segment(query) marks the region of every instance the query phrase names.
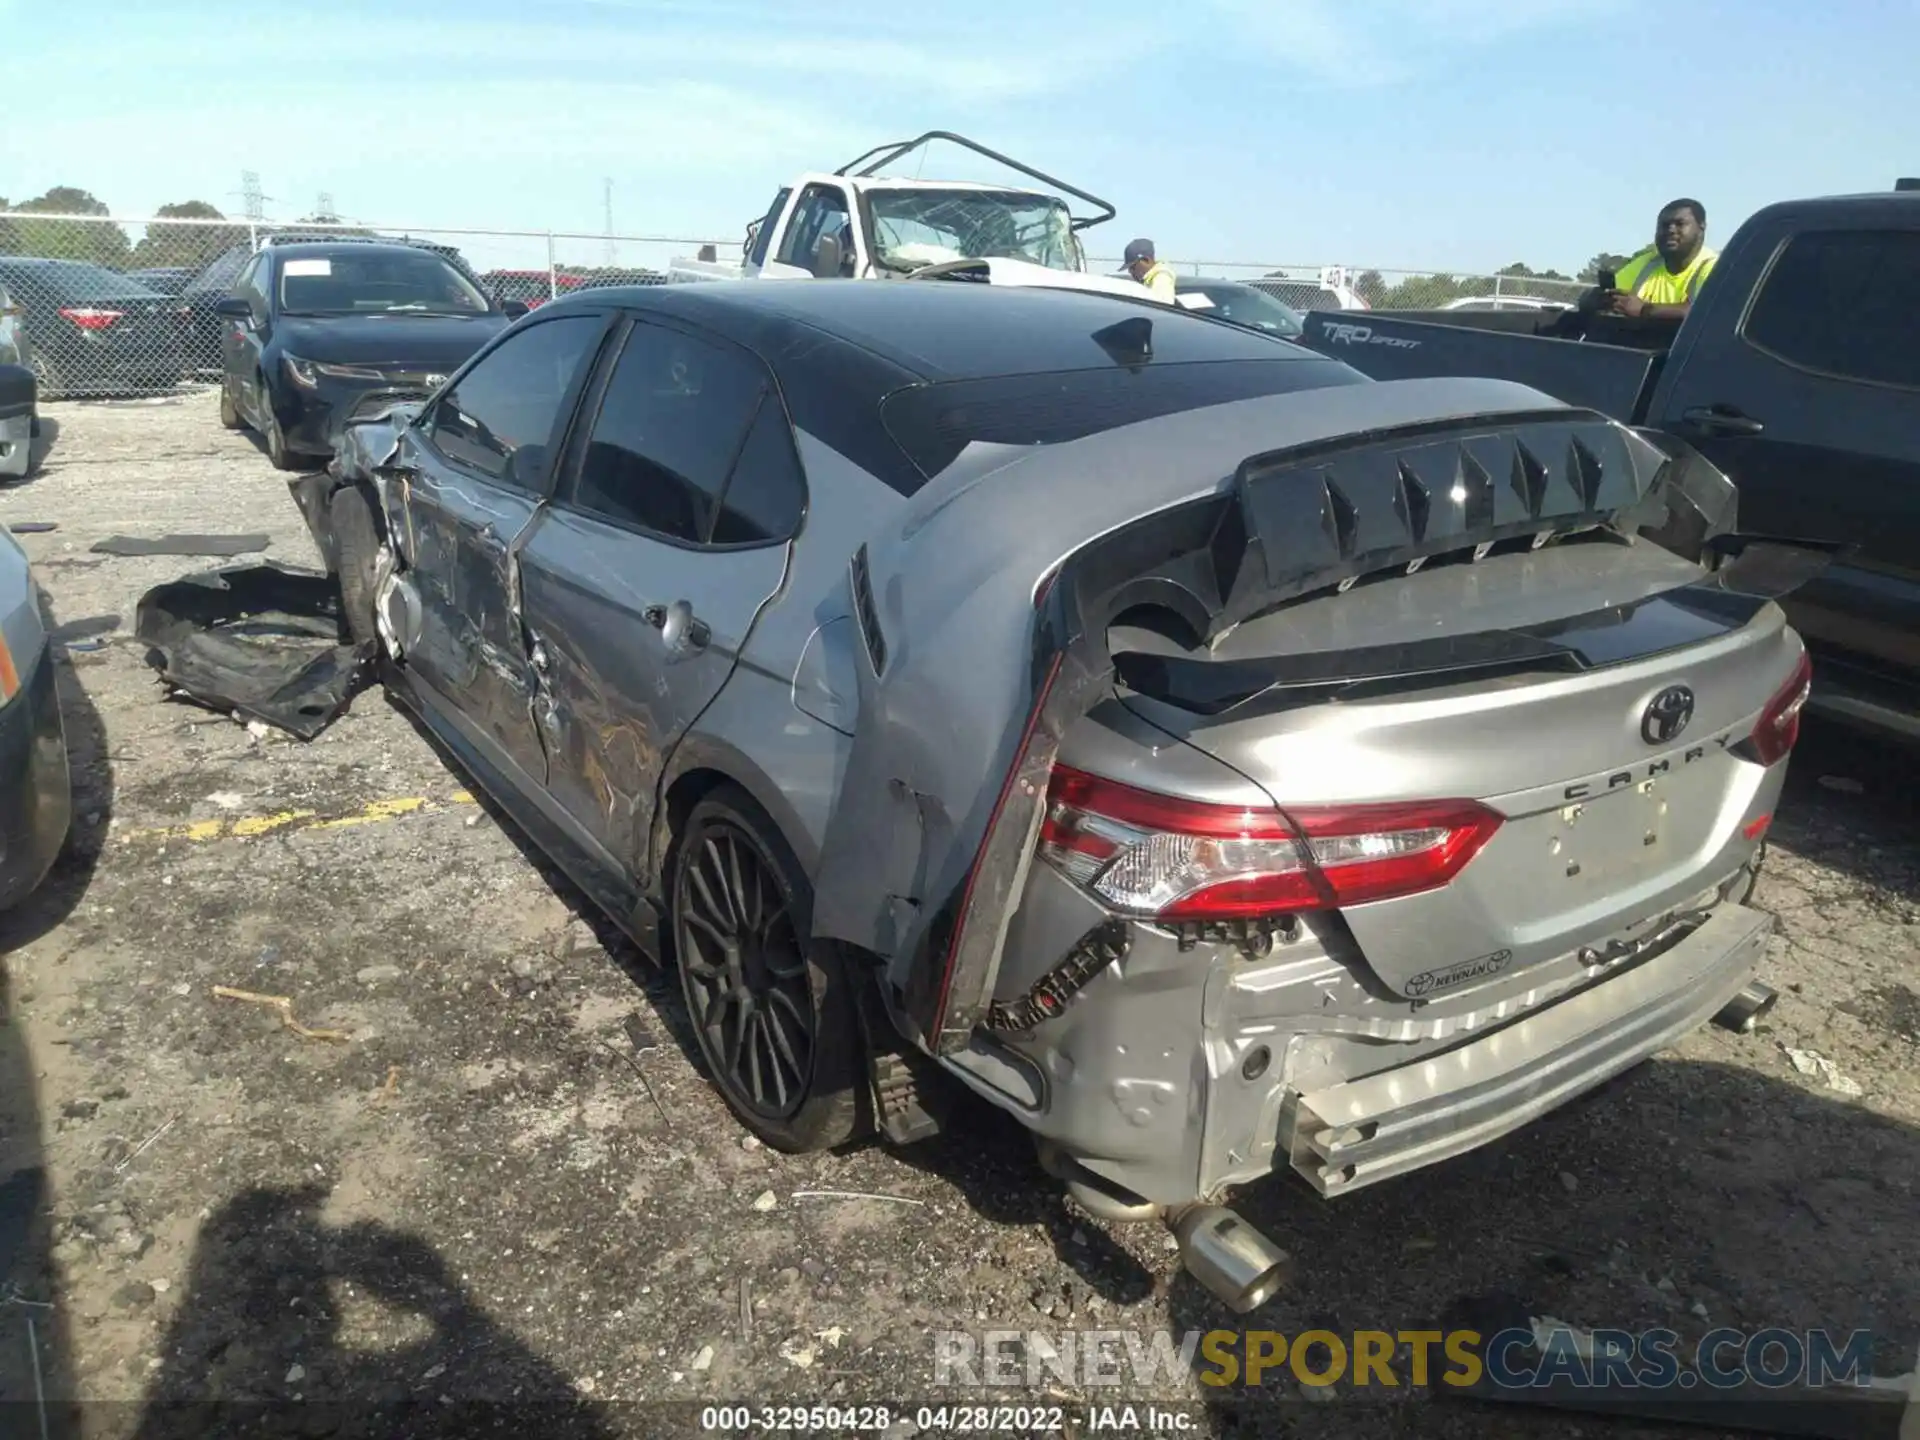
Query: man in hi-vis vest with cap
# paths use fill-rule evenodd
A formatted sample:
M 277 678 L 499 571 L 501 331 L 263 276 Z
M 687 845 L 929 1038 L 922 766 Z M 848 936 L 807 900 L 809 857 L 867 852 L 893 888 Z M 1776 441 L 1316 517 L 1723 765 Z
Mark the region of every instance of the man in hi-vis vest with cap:
M 1600 305 L 1609 312 L 1631 318 L 1682 321 L 1718 259 L 1717 253 L 1705 245 L 1705 210 L 1698 200 L 1679 198 L 1662 209 L 1657 220 L 1654 243 L 1633 256 L 1615 277 L 1614 289 L 1603 296 Z
M 1141 238 L 1131 241 L 1126 248 L 1124 258 L 1126 271 L 1135 281 L 1146 286 L 1158 300 L 1168 304 L 1176 304 L 1176 287 L 1174 274 L 1171 269 L 1156 259 L 1154 243 L 1149 239 Z

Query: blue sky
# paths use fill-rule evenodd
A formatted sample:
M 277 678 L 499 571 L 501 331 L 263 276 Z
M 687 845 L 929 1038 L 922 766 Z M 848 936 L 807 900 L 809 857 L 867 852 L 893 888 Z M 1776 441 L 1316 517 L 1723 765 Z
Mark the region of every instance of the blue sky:
M 1920 173 L 1920 0 L 1716 0 L 1664 7 L 1643 0 L 1110 0 L 1098 5 L 987 0 L 853 5 L 761 0 L 0 0 L 9 64 L 7 119 L 0 133 L 0 194 L 18 201 L 62 182 L 88 188 L 122 214 L 198 197 L 238 213 L 241 170 L 259 171 L 275 217 L 307 213 L 325 190 L 343 214 L 375 223 L 599 231 L 608 176 L 617 231 L 734 240 L 784 179 L 929 128 L 958 129 L 1112 200 L 1120 216 L 1090 236 L 1096 255 L 1148 234 L 1167 258 L 1484 270 L 1517 260 L 1571 271 L 1597 251 L 1641 244 L 1661 203 L 1684 193 L 1706 202 L 1712 238 L 1724 241 L 1743 216 L 1775 198 L 1889 187 L 1897 174 Z

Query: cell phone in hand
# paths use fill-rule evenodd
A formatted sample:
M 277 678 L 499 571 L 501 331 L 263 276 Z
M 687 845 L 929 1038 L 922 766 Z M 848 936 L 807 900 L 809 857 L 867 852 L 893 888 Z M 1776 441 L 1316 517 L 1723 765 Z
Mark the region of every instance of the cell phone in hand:
M 1614 292 L 1618 290 L 1616 272 L 1612 269 L 1601 269 L 1598 273 L 1596 282 L 1599 289 L 1608 292 Z

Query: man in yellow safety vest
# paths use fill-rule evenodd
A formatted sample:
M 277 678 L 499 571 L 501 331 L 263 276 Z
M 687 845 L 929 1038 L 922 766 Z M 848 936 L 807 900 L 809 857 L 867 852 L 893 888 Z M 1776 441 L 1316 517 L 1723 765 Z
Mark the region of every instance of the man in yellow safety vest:
M 1604 309 L 1626 317 L 1676 321 L 1683 320 L 1718 259 L 1718 253 L 1705 245 L 1705 209 L 1696 199 L 1678 199 L 1663 207 L 1657 221 L 1654 243 L 1633 256 L 1615 277 L 1614 289 L 1603 298 Z
M 1126 248 L 1124 259 L 1126 272 L 1137 282 L 1147 286 L 1156 299 L 1168 304 L 1175 303 L 1176 285 L 1173 270 L 1156 260 L 1154 243 L 1149 239 L 1134 239 Z

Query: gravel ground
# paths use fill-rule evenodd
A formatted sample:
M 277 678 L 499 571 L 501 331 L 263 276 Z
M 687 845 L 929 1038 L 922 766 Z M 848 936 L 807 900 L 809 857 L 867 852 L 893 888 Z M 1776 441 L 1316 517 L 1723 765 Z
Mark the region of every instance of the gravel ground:
M 668 1433 L 692 1418 L 627 1402 L 733 1399 L 775 1403 L 977 1401 L 932 1386 L 933 1329 L 1125 1329 L 1146 1336 L 1235 1323 L 1177 1271 L 1160 1232 L 1077 1219 L 1038 1176 L 1019 1130 L 983 1108 L 963 1107 L 951 1136 L 916 1149 L 788 1159 L 751 1146 L 698 1074 L 675 985 L 650 971 L 376 691 L 311 744 L 266 735 L 167 699 L 129 636 L 137 597 L 152 584 L 222 562 L 89 554 L 106 534 L 268 531 L 275 559 L 316 561 L 285 487 L 248 436 L 220 431 L 205 394 L 137 405 L 49 405 L 50 453 L 38 477 L 0 493 L 0 522 L 57 521 L 23 539 L 67 641 L 60 677 L 78 789 L 77 841 L 43 893 L 0 931 L 8 1003 L 0 1056 L 5 1137 L 0 1382 L 13 1400 L 81 1399 L 97 1434 L 154 1434 L 156 1401 L 411 1398 L 438 1416 L 478 1397 L 569 1405 L 574 1434 Z M 1919 1336 L 1920 978 L 1914 761 L 1810 726 L 1757 901 L 1780 916 L 1769 976 L 1784 998 L 1757 1035 L 1708 1031 L 1516 1137 L 1435 1171 L 1329 1206 L 1283 1183 L 1243 1193 L 1242 1211 L 1296 1252 L 1302 1278 L 1254 1321 L 1281 1331 L 1421 1328 L 1463 1296 L 1503 1295 L 1579 1325 L 1872 1328 L 1887 1372 L 1909 1368 Z M 1202 1433 L 1663 1434 L 1627 1422 L 1348 1393 L 1310 1404 L 1285 1380 L 1262 1409 L 1205 1411 Z M 289 998 L 299 1024 L 348 1032 L 342 1043 L 303 1038 L 269 1007 L 213 996 L 215 985 Z M 1050 1381 L 999 1399 L 1081 1398 Z M 1196 1402 L 1219 1396 L 1184 1383 L 1162 1393 Z M 658 1044 L 636 1055 L 629 1016 Z

